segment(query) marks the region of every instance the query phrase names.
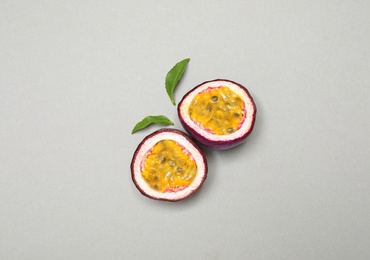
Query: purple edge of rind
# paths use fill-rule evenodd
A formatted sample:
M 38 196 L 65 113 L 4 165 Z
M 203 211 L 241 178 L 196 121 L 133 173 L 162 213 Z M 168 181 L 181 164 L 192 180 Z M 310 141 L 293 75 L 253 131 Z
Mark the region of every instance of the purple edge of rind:
M 207 177 L 208 169 L 207 160 L 204 152 L 199 146 L 189 135 L 182 131 L 175 129 L 168 129 L 162 128 L 146 136 L 140 143 L 136 149 L 133 155 L 130 167 L 131 171 L 131 177 L 133 182 L 142 195 L 155 200 L 159 200 L 163 201 L 174 202 L 180 201 L 190 197 L 191 196 L 197 192 L 202 186 Z M 186 138 L 199 152 L 202 156 L 204 165 L 205 167 L 205 171 L 201 181 L 197 188 L 192 191 L 186 196 L 173 199 L 167 199 L 155 197 L 148 194 L 138 185 L 134 176 L 134 164 L 136 156 L 144 142 L 157 134 L 158 134 L 163 132 L 169 132 L 179 134 Z
M 184 95 L 182 99 L 179 103 L 177 109 L 178 115 L 180 122 L 186 131 L 191 136 L 198 142 L 202 145 L 208 148 L 216 150 L 226 150 L 234 147 L 244 142 L 249 134 L 252 132 L 256 118 L 257 110 L 254 100 L 250 94 L 247 88 L 240 84 L 231 80 L 223 79 L 217 79 L 206 81 L 196 86 Z M 231 141 L 212 141 L 197 133 L 198 132 L 185 123 L 181 115 L 180 110 L 183 102 L 187 97 L 191 93 L 197 89 L 198 87 L 211 82 L 215 82 L 216 81 L 223 81 L 230 82 L 238 86 L 246 92 L 253 105 L 254 109 L 253 120 L 252 118 L 251 126 L 248 131 L 241 136 Z

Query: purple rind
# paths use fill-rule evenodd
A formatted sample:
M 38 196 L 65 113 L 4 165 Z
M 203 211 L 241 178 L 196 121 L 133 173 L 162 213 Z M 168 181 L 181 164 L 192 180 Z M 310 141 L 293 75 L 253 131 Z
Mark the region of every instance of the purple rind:
M 196 140 L 199 144 L 211 149 L 216 150 L 225 150 L 230 149 L 239 145 L 244 142 L 253 129 L 256 118 L 257 108 L 253 99 L 248 90 L 242 85 L 236 82 L 230 80 L 224 79 L 216 79 L 212 80 L 206 81 L 196 86 L 184 95 L 182 99 L 179 103 L 177 109 L 179 120 L 183 127 L 190 136 Z M 225 81 L 230 82 L 236 85 L 245 91 L 247 95 L 251 101 L 254 109 L 254 113 L 250 116 L 254 117 L 252 119 L 251 127 L 241 136 L 230 141 L 217 141 L 209 140 L 187 124 L 184 121 L 180 111 L 183 102 L 189 94 L 196 90 L 200 86 L 201 86 L 210 82 L 214 82 L 217 81 Z
M 189 135 L 182 131 L 175 129 L 167 129 L 163 128 L 156 131 L 150 134 L 143 139 L 138 146 L 135 151 L 132 158 L 130 167 L 131 171 L 131 177 L 134 184 L 141 194 L 151 199 L 163 201 L 174 202 L 180 201 L 188 198 L 197 192 L 202 186 L 207 177 L 208 169 L 208 167 L 206 157 L 204 152 L 203 151 L 196 142 L 194 142 L 192 138 Z M 152 196 L 145 191 L 137 182 L 135 179 L 134 172 L 134 163 L 137 157 L 137 155 L 144 142 L 157 134 L 164 132 L 170 132 L 175 133 L 181 135 L 187 139 L 199 152 L 202 156 L 204 165 L 204 171 L 201 182 L 200 183 L 195 189 L 191 191 L 188 195 L 176 198 L 170 199 L 161 198 Z

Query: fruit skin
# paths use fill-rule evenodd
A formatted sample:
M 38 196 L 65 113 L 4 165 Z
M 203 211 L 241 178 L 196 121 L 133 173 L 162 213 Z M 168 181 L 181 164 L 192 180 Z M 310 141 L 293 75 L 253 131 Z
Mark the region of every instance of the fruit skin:
M 196 140 L 197 142 L 205 147 L 215 150 L 223 150 L 230 149 L 243 143 L 251 132 L 252 132 L 256 118 L 257 109 L 254 101 L 248 90 L 240 84 L 230 80 L 224 79 L 216 79 L 214 80 L 206 81 L 194 87 L 194 88 L 184 95 L 177 108 L 178 115 L 180 122 L 188 134 Z M 189 95 L 198 90 L 198 88 L 206 84 L 211 83 L 219 82 L 219 81 L 233 84 L 239 87 L 243 91 L 250 102 L 249 103 L 253 111 L 251 115 L 247 114 L 247 117 L 251 117 L 250 127 L 244 132 L 239 136 L 236 137 L 231 140 L 222 140 L 222 138 L 219 140 L 212 140 L 206 136 L 199 133 L 199 127 L 195 126 L 191 126 L 185 122 L 184 117 L 181 111 L 185 100 L 187 99 Z
M 136 149 L 133 155 L 130 168 L 131 168 L 131 174 L 132 180 L 135 185 L 142 195 L 155 200 L 167 201 L 171 202 L 175 202 L 186 199 L 198 191 L 202 186 L 207 177 L 208 167 L 206 157 L 204 153 L 200 147 L 185 133 L 179 130 L 175 129 L 168 129 L 164 128 L 156 131 L 150 134 L 143 139 Z M 168 133 L 178 135 L 186 139 L 186 141 L 196 149 L 202 159 L 202 163 L 204 167 L 203 173 L 196 173 L 198 174 L 202 174 L 201 178 L 198 185 L 190 190 L 184 195 L 175 196 L 175 194 L 182 192 L 173 192 L 174 196 L 170 197 L 162 197 L 154 192 L 149 186 L 144 188 L 143 186 L 139 185 L 139 181 L 137 176 L 135 174 L 135 164 L 138 159 L 138 155 L 142 146 L 150 139 L 158 135 L 164 133 Z M 168 138 L 158 139 L 158 141 L 165 139 L 170 139 Z M 190 147 L 184 147 L 188 149 Z M 183 189 L 187 190 L 188 188 Z

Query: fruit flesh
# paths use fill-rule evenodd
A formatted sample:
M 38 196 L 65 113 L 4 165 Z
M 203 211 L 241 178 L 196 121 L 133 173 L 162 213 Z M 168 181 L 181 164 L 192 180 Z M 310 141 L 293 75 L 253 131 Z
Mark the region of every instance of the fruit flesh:
M 189 106 L 188 112 L 191 119 L 205 129 L 217 135 L 228 135 L 238 130 L 245 119 L 245 109 L 243 100 L 236 93 L 226 86 L 221 86 L 214 88 L 208 88 L 195 96 Z
M 162 140 L 157 142 L 146 156 L 143 161 L 141 174 L 150 187 L 161 192 L 168 192 L 180 190 L 186 188 L 195 178 L 197 171 L 197 166 L 194 160 L 186 150 L 175 141 L 171 140 Z

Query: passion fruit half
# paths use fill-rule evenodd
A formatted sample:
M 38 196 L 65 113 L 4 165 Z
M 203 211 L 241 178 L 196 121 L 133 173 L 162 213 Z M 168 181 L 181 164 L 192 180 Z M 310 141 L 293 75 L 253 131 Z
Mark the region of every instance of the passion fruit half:
M 201 144 L 206 147 L 217 150 L 222 150 L 229 149 L 238 145 L 245 141 L 246 137 L 252 132 L 256 117 L 256 106 L 254 101 L 248 90 L 240 84 L 229 80 L 221 79 L 207 81 L 195 87 L 186 94 L 180 102 L 178 106 L 178 115 L 181 123 L 186 131 L 196 140 Z
M 187 198 L 200 189 L 206 178 L 208 169 L 205 155 L 199 146 L 185 133 L 179 130 L 173 129 L 160 129 L 145 137 L 139 145 L 134 153 L 131 163 L 131 168 L 132 180 L 140 192 L 147 197 L 158 200 L 173 201 L 178 201 Z

